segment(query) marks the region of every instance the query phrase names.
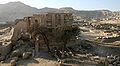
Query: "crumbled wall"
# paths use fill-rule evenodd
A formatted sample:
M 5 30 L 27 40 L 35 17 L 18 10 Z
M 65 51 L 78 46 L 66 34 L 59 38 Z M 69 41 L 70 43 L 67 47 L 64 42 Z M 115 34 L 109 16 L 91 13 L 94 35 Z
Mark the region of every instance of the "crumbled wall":
M 11 40 L 16 40 L 21 37 L 21 33 L 23 33 L 27 32 L 27 26 L 26 22 L 22 21 L 18 22 L 14 27 L 14 32 Z

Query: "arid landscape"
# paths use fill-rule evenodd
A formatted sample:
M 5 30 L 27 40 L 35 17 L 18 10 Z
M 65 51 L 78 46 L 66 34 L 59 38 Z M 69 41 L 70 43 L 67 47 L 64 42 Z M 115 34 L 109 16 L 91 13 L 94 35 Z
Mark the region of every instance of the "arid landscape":
M 75 9 L 71 7 L 50 8 L 49 7 L 39 8 L 28 5 L 19 1 L 14 1 L 16 2 L 9 2 L 4 4 L 0 4 L 0 66 L 120 66 L 120 11 L 116 11 L 104 9 L 98 10 L 81 10 Z

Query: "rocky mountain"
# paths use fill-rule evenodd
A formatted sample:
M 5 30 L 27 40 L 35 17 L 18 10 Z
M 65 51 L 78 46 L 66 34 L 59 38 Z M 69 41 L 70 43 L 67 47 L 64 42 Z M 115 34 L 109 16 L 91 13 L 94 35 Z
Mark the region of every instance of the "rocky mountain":
M 0 4 L 0 21 L 12 21 L 18 18 L 23 18 L 21 17 L 32 15 L 33 13 L 37 13 L 38 11 L 38 9 L 27 5 L 23 3 L 19 2 L 10 2 L 6 4 Z
M 44 7 L 44 8 L 39 9 L 39 13 L 50 12 L 55 12 L 59 9 L 53 8 Z
M 32 7 L 21 2 L 11 2 L 4 4 L 0 4 L 0 22 L 9 21 L 13 21 L 18 18 L 21 18 L 25 16 L 29 16 L 36 13 L 51 12 L 70 12 L 74 14 L 75 15 L 84 17 L 95 18 L 100 18 L 105 17 L 103 13 L 103 10 L 89 11 L 84 11 L 76 10 L 70 7 L 65 7 L 57 9 L 55 8 L 50 8 L 46 7 L 41 9 L 38 9 L 34 7 Z
M 106 13 L 110 13 L 111 15 L 111 11 L 107 10 L 98 10 L 90 11 L 76 10 L 70 7 L 62 7 L 64 8 L 60 8 L 59 11 L 62 12 L 60 11 L 65 12 L 70 12 L 76 15 L 77 16 L 85 17 L 90 18 L 103 18 L 108 17 L 103 14 Z

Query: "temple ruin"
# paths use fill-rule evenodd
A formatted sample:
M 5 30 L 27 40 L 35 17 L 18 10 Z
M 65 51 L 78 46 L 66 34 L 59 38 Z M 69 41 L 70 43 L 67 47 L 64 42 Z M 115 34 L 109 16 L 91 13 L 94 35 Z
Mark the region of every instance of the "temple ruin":
M 25 17 L 22 19 L 18 19 L 14 22 L 16 22 L 15 28 L 14 26 L 15 29 L 12 40 L 16 40 L 17 38 L 17 36 L 18 38 L 20 34 L 17 34 L 23 32 L 27 32 L 30 27 L 32 27 L 32 25 L 36 23 L 40 25 L 41 26 L 43 26 L 49 28 L 54 28 L 62 26 L 66 24 L 71 24 L 73 20 L 73 18 L 72 13 L 45 13 L 41 14 L 33 14 L 33 16 Z

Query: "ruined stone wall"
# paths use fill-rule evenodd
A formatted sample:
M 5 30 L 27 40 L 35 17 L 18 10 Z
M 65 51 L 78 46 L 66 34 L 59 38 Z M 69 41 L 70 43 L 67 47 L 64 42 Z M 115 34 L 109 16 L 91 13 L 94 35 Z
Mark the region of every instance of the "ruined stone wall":
M 16 40 L 21 37 L 21 34 L 27 32 L 27 27 L 28 29 L 27 23 L 23 21 L 21 21 L 17 23 L 14 27 L 14 32 L 11 40 Z
M 45 13 L 43 14 L 35 14 L 32 16 L 36 19 L 34 20 L 37 20 L 40 25 L 44 25 L 45 27 L 49 27 L 53 28 L 57 27 L 62 26 L 65 24 L 69 24 L 72 23 L 73 19 L 73 17 L 71 13 Z
M 16 23 L 14 27 L 14 33 L 12 39 L 12 40 L 16 40 L 21 37 L 21 33 L 24 32 L 24 33 L 28 31 L 31 27 L 34 27 L 31 25 L 35 24 L 35 23 L 40 25 L 41 27 L 41 25 L 48 28 L 54 28 L 58 27 L 63 26 L 66 24 L 71 24 L 73 20 L 73 18 L 72 13 L 44 13 L 42 14 L 35 14 L 32 16 L 24 17 L 24 19 L 19 19 L 21 20 L 17 19 L 16 22 Z

